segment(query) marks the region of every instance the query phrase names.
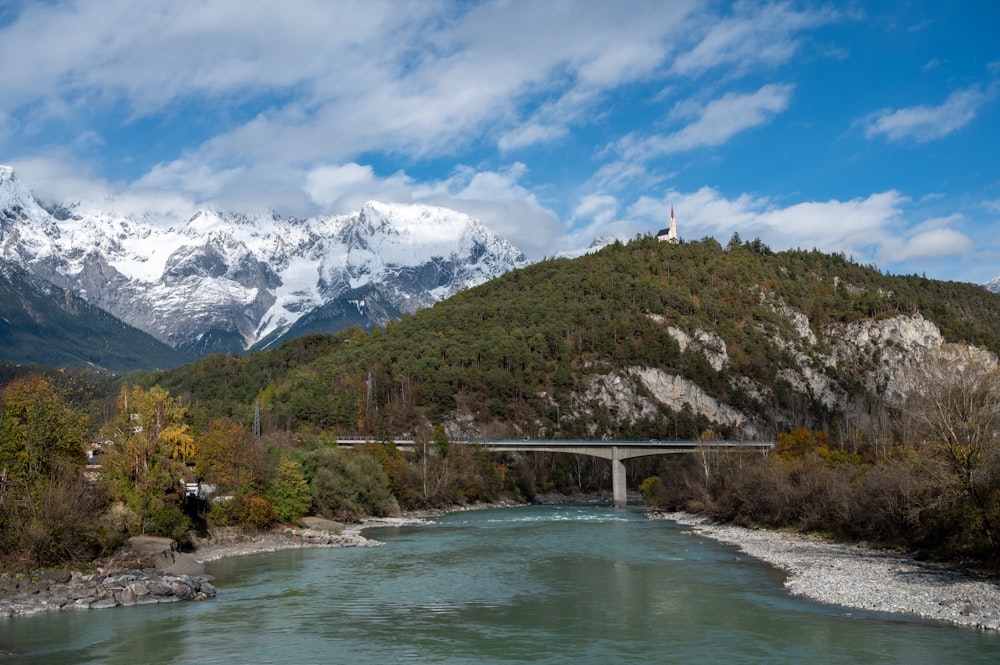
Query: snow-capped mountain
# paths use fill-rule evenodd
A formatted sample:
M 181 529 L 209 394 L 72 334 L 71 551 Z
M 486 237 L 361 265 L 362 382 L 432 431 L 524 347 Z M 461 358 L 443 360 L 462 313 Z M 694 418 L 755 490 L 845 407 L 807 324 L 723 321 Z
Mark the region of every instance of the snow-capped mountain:
M 180 222 L 176 216 L 115 213 L 114 202 L 60 204 L 44 208 L 9 167 L 0 166 L 0 259 L 24 267 L 37 276 L 71 290 L 122 320 L 177 348 L 198 353 L 243 350 L 278 340 L 313 310 L 334 305 L 351 310 L 347 325 L 382 325 L 394 314 L 412 312 L 526 263 L 525 255 L 470 216 L 443 208 L 412 204 L 366 203 L 358 214 L 299 219 L 270 214 L 249 215 L 206 208 Z M 327 327 L 337 324 L 327 315 Z M 370 307 L 365 298 L 379 302 Z
M 580 249 L 556 252 L 553 257 L 557 259 L 563 258 L 572 259 L 595 253 L 608 246 L 613 244 L 619 240 L 615 237 L 610 235 L 600 235 L 595 238 L 588 247 Z
M 1000 293 L 1000 276 L 999 276 L 983 284 L 984 287 L 989 290 L 996 293 Z

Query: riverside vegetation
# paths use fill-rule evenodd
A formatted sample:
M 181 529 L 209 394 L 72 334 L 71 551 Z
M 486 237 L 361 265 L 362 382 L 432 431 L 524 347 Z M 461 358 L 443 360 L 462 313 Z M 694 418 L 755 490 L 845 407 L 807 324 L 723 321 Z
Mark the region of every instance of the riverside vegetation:
M 497 455 L 456 441 L 500 436 L 664 439 L 701 438 L 708 444 L 700 455 L 639 458 L 628 463 L 629 482 L 652 506 L 696 511 L 745 524 L 788 526 L 989 566 L 1000 565 L 1000 382 L 994 365 L 981 360 L 1000 351 L 1000 297 L 974 285 L 889 276 L 840 256 L 804 251 L 772 252 L 759 241 L 742 242 L 736 235 L 725 248 L 712 239 L 669 246 L 646 236 L 575 260 L 548 260 L 519 270 L 374 331 L 310 336 L 245 356 L 212 356 L 171 371 L 121 376 L 6 366 L 0 402 L 0 555 L 7 570 L 82 564 L 108 556 L 135 534 L 163 535 L 184 543 L 218 525 L 261 530 L 311 514 L 345 521 L 408 510 L 506 498 L 529 500 L 539 492 L 601 491 L 611 484 L 603 461 L 557 454 Z M 812 336 L 816 354 L 836 343 L 833 326 L 918 315 L 927 318 L 954 350 L 901 368 L 911 388 L 902 398 L 863 373 L 882 362 L 877 356 L 820 368 L 837 399 L 827 399 L 794 380 L 820 361 L 789 341 Z M 756 431 L 776 435 L 779 445 L 771 456 L 715 454 L 711 440 L 747 436 L 740 423 L 714 421 L 695 407 L 658 402 L 638 387 L 635 408 L 600 397 L 594 377 L 624 376 L 634 367 L 652 367 L 682 377 L 708 396 L 748 415 Z M 674 328 L 699 336 L 725 351 L 717 364 L 703 346 L 680 344 Z M 179 481 L 196 477 L 215 489 L 212 502 L 187 496 Z M 100 473 L 88 476 L 84 452 L 93 440 L 101 443 Z M 362 434 L 372 442 L 355 450 L 337 447 L 337 439 Z M 391 443 L 401 433 L 416 440 L 416 452 L 403 454 Z M 796 331 L 784 311 L 801 312 L 808 329 Z

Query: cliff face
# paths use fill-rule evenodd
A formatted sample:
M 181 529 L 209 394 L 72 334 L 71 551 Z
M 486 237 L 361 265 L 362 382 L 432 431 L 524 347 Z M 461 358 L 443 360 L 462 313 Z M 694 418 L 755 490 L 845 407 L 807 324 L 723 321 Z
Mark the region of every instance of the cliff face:
M 919 314 L 823 326 L 821 336 L 813 334 L 807 316 L 786 305 L 778 310 L 797 334 L 774 339 L 776 344 L 790 351 L 796 365 L 780 368 L 778 376 L 790 389 L 817 402 L 833 412 L 847 413 L 857 409 L 859 396 L 884 400 L 887 404 L 898 405 L 914 387 L 919 367 L 966 353 L 983 366 L 996 367 L 998 358 L 992 352 L 968 345 L 946 343 L 939 328 Z M 592 418 L 596 404 L 619 423 L 633 423 L 645 418 L 656 418 L 659 406 L 675 411 L 686 409 L 716 425 L 724 425 L 748 440 L 766 434 L 765 413 L 769 419 L 777 415 L 785 426 L 796 426 L 794 413 L 777 414 L 766 405 L 773 400 L 773 388 L 742 374 L 729 374 L 729 381 L 749 397 L 748 408 L 740 409 L 714 398 L 691 379 L 653 367 L 636 366 L 591 377 L 585 389 L 574 395 L 576 417 Z M 670 326 L 667 332 L 680 343 L 682 352 L 702 354 L 715 370 L 724 371 L 729 365 L 724 341 L 715 334 L 699 329 L 690 333 Z

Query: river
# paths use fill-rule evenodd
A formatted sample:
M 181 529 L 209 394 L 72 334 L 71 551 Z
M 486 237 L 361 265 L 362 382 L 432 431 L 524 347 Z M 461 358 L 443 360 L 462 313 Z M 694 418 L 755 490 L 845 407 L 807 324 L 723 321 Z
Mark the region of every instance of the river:
M 785 593 L 781 573 L 726 546 L 695 536 L 668 522 L 645 520 L 640 510 L 587 505 L 556 505 L 454 513 L 426 526 L 369 530 L 365 535 L 385 542 L 381 548 L 291 550 L 222 560 L 209 565 L 220 593 L 215 600 L 106 610 L 63 612 L 0 621 L 0 663 L 208 665 L 218 663 L 387 665 L 397 663 L 469 664 L 568 663 L 575 665 L 622 663 L 995 663 L 1000 661 L 1000 635 L 894 615 L 868 613 L 814 603 Z

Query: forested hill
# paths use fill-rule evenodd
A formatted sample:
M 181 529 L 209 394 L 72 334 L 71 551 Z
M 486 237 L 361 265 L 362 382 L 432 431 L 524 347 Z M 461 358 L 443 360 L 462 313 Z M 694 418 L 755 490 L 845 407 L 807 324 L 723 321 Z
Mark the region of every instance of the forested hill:
M 1000 296 L 976 285 L 883 274 L 842 257 L 813 251 L 772 252 L 759 241 L 743 243 L 736 237 L 725 247 L 712 239 L 671 245 L 645 237 L 576 259 L 547 260 L 510 273 L 373 332 L 308 337 L 246 357 L 216 356 L 149 378 L 174 394 L 189 396 L 197 419 L 226 414 L 250 423 L 255 401 L 259 399 L 264 430 L 303 428 L 330 433 L 405 433 L 428 424 L 444 424 L 451 436 L 565 436 L 667 438 L 696 436 L 710 426 L 722 436 L 770 436 L 798 425 L 858 435 L 864 423 L 876 422 L 886 400 L 903 390 L 906 364 L 946 342 L 969 344 L 1000 353 Z

